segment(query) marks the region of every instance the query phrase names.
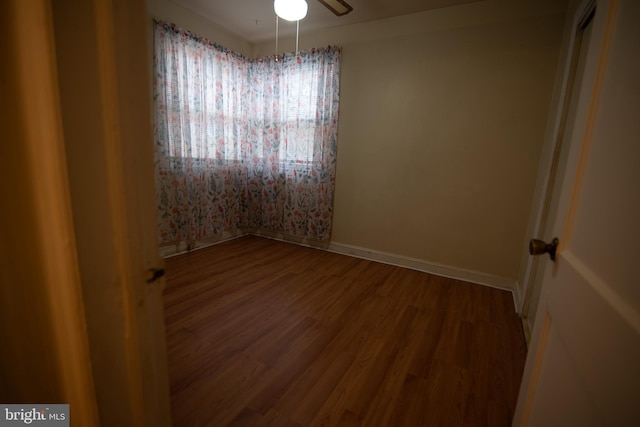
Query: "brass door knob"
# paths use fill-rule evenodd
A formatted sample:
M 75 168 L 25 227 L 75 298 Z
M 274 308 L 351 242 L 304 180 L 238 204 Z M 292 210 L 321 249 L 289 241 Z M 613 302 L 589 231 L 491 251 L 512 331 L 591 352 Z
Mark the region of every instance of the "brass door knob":
M 531 239 L 529 245 L 529 253 L 532 255 L 540 255 L 546 253 L 548 253 L 551 260 L 555 261 L 556 250 L 559 243 L 559 238 L 554 238 L 551 243 L 547 243 L 541 240 L 535 239 Z

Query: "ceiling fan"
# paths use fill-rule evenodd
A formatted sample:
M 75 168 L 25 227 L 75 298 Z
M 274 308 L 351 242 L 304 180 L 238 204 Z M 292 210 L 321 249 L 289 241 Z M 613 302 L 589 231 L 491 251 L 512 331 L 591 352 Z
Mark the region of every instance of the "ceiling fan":
M 317 0 L 322 4 L 335 14 L 335 15 L 340 16 L 345 15 L 351 12 L 353 8 L 343 0 Z
M 306 0 L 274 0 L 274 8 L 277 15 L 285 20 L 294 21 L 298 21 L 306 16 L 308 7 Z M 336 15 L 341 16 L 345 15 L 351 12 L 354 9 L 344 0 L 317 0 Z
M 290 21 L 296 21 L 296 52 L 298 52 L 298 41 L 300 20 L 306 16 L 308 9 L 308 5 L 306 0 L 274 0 L 274 10 L 276 14 L 276 53 L 278 50 L 278 19 L 281 18 Z M 350 13 L 353 9 L 345 0 L 317 0 L 322 4 L 335 14 L 335 15 L 340 16 Z

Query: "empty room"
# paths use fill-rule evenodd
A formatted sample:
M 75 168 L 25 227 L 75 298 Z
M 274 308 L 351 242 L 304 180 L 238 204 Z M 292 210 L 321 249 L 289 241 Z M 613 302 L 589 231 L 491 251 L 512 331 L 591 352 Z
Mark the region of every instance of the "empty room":
M 429 2 L 349 3 L 353 10 L 339 16 L 318 1 L 308 1 L 308 13 L 299 23 L 277 19 L 272 1 L 240 2 L 151 1 L 149 13 L 153 22 L 156 146 L 156 165 L 161 247 L 168 260 L 165 312 L 173 421 L 178 425 L 509 425 L 514 413 L 526 352 L 525 338 L 513 295 L 527 242 L 527 230 L 560 51 L 567 3 L 529 6 L 491 2 Z M 249 105 L 234 103 L 238 84 L 227 75 L 235 72 L 252 83 L 242 97 Z M 225 117 L 246 117 L 248 127 L 238 127 Z M 217 69 L 218 55 L 229 61 Z
M 12 208 L 3 209 L 1 341 L 7 344 L 0 361 L 0 424 L 60 406 L 73 426 L 508 426 L 637 425 L 640 413 L 635 401 L 640 393 L 640 301 L 635 276 L 640 211 L 637 133 L 640 4 L 630 0 L 513 1 L 509 0 L 401 0 L 390 2 L 355 0 L 33 0 L 10 0 L 1 6 L 2 45 L 7 67 L 2 67 L 3 123 L 9 143 L 2 143 L 2 193 Z

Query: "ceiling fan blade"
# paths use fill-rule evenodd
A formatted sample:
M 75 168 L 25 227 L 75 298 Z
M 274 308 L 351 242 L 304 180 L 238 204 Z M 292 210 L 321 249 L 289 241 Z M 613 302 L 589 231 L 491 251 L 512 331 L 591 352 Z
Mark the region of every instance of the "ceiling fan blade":
M 335 14 L 335 15 L 340 16 L 345 15 L 351 12 L 353 8 L 343 0 L 317 0 L 321 3 Z

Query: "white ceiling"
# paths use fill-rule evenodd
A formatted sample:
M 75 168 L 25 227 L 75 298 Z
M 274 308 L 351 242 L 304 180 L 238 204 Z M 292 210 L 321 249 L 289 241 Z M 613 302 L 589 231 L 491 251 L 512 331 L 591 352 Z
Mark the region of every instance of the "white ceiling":
M 248 41 L 254 43 L 274 38 L 276 17 L 273 9 L 273 0 L 171 0 L 172 2 L 192 11 Z M 307 17 L 300 21 L 300 33 L 307 31 L 392 17 L 463 4 L 476 2 L 482 0 L 345 0 L 353 7 L 353 11 L 346 15 L 339 17 L 335 15 L 316 0 L 306 0 L 309 7 Z M 295 24 L 280 20 L 280 30 L 282 35 L 292 34 L 295 30 Z

